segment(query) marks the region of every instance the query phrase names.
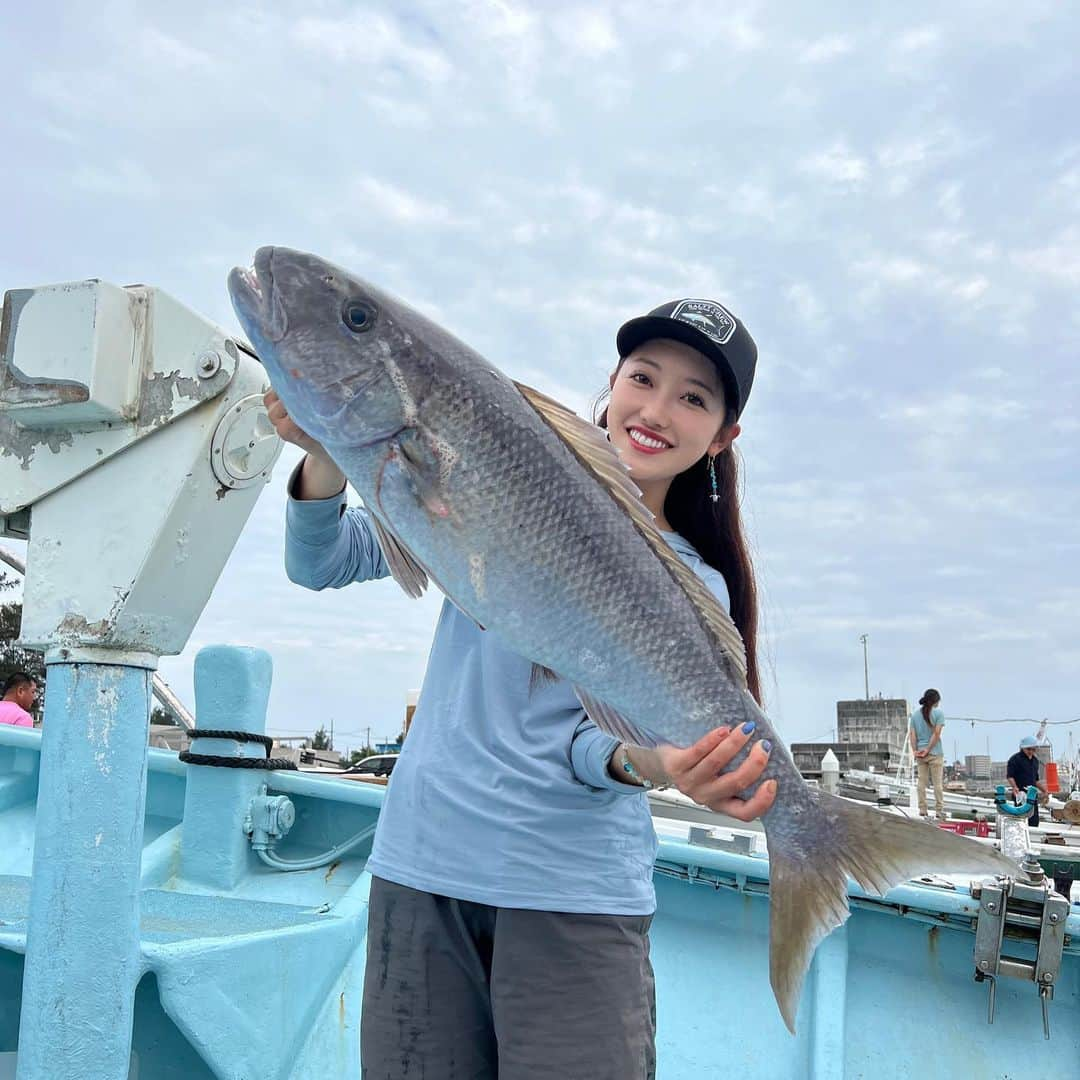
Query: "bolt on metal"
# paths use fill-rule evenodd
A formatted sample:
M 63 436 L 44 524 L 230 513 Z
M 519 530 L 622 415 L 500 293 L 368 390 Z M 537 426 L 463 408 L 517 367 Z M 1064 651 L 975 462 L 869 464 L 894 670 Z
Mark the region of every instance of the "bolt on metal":
M 213 350 L 207 350 L 200 355 L 197 362 L 198 373 L 201 378 L 209 378 L 215 375 L 221 368 L 222 361 L 218 352 Z

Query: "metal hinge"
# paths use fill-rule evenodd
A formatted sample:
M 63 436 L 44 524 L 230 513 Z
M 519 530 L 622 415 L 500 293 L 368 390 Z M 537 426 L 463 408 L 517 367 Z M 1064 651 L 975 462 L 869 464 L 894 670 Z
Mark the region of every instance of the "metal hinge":
M 1036 858 L 1030 852 L 1020 867 L 1022 878 L 1000 878 L 992 884 L 973 885 L 971 895 L 980 901 L 974 953 L 976 982 L 989 981 L 989 1024 L 994 1020 L 996 981 L 999 977 L 1013 977 L 1035 982 L 1041 1001 L 1045 1039 L 1050 1039 L 1048 1004 L 1053 998 L 1055 985 L 1059 975 L 1065 939 L 1065 927 L 1070 908 L 1069 900 L 1054 892 Z M 1034 960 L 1003 954 L 1003 942 L 1007 936 L 1009 940 L 1034 943 L 1036 954 Z

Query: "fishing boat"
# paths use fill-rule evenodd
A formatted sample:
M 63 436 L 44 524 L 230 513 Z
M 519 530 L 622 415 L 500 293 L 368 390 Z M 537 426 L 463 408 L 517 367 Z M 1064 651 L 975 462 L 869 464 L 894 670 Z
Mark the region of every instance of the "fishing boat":
M 370 876 L 365 867 L 385 787 L 301 773 L 273 752 L 265 721 L 273 659 L 261 650 L 226 645 L 203 648 L 195 659 L 195 725 L 183 754 L 146 745 L 157 658 L 182 651 L 279 450 L 260 411 L 263 376 L 247 347 L 156 289 L 91 281 L 15 291 L 5 299 L 0 356 L 0 533 L 28 541 L 22 640 L 44 652 L 49 671 L 42 730 L 0 726 L 0 1077 L 40 1080 L 360 1080 L 359 1018 Z M 984 881 L 943 877 L 908 882 L 880 898 L 849 884 L 850 919 L 819 944 L 791 1035 L 775 1006 L 768 978 L 769 861 L 760 836 L 657 815 L 659 846 L 654 872 L 659 905 L 651 934 L 657 984 L 658 1076 L 666 1080 L 748 1075 L 765 1080 L 1065 1076 L 1080 1057 L 1080 915 L 1048 886 L 1049 860 L 1021 852 L 1014 877 Z

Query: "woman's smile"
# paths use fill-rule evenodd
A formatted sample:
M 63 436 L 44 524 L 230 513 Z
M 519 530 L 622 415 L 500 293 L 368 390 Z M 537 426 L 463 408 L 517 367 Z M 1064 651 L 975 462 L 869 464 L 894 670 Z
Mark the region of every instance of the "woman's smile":
M 673 444 L 661 436 L 640 425 L 635 425 L 626 429 L 629 437 L 631 448 L 646 454 L 655 454 L 671 448 Z

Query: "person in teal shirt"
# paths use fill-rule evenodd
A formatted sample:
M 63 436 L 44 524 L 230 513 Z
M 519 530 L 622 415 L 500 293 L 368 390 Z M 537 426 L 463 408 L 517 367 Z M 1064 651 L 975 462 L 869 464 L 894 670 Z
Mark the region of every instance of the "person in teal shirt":
M 944 760 L 941 739 L 945 719 L 943 711 L 940 707 L 941 696 L 937 689 L 927 689 L 919 702 L 920 708 L 913 712 L 909 720 L 909 736 L 918 771 L 917 788 L 919 812 L 922 817 L 928 817 L 926 790 L 928 779 L 933 782 L 935 795 L 935 810 L 937 818 L 944 820 L 946 816 L 944 802 L 943 769 Z

